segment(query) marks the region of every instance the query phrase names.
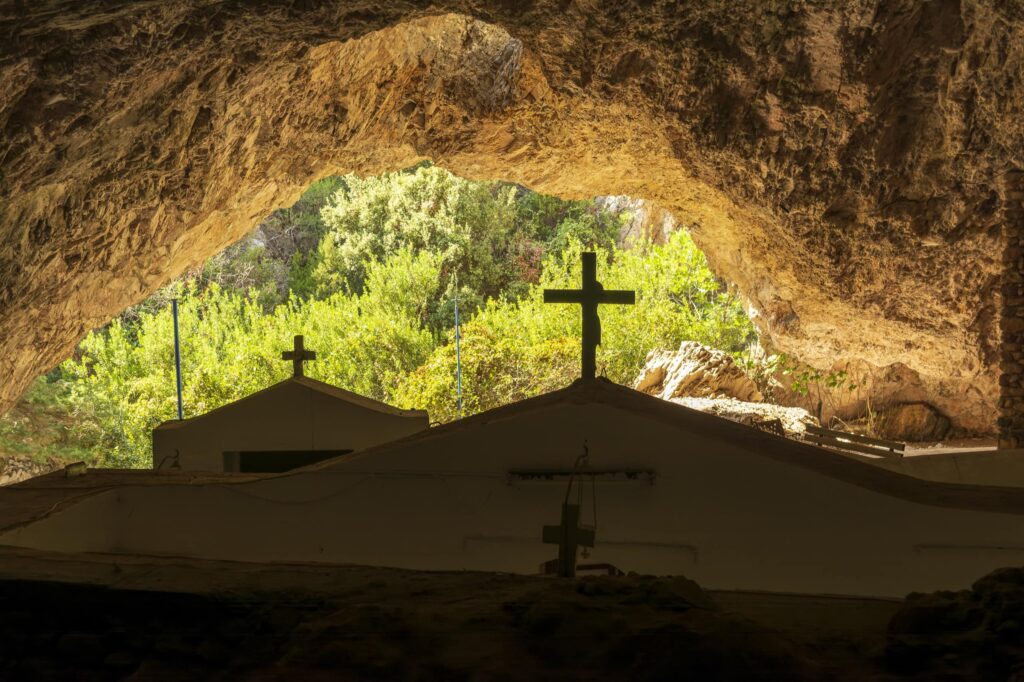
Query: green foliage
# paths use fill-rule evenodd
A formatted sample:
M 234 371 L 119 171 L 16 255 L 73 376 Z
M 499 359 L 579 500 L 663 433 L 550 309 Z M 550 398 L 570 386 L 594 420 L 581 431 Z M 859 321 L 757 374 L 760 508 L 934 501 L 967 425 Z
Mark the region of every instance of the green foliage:
M 806 397 L 813 393 L 818 398 L 818 416 L 820 420 L 823 400 L 835 390 L 852 391 L 858 388 L 857 384 L 852 382 L 847 371 L 843 370 L 823 371 L 799 362 L 784 353 L 767 355 L 756 342 L 740 353 L 733 353 L 737 362 L 755 383 L 762 394 L 768 400 L 774 399 L 777 389 L 786 388 L 797 395 Z
M 321 262 L 315 274 L 322 292 L 343 290 L 360 291 L 365 281 L 364 263 L 385 257 L 404 247 L 432 252 L 439 255 L 444 273 L 463 273 L 464 283 L 487 295 L 497 295 L 503 286 L 500 258 L 503 245 L 509 242 L 515 211 L 514 191 L 492 184 L 467 181 L 436 167 L 419 167 L 415 171 L 364 178 L 349 176 L 345 178 L 347 187 L 336 194 L 322 212 L 323 220 L 330 230 L 321 247 Z
M 820 422 L 823 418 L 824 407 L 826 401 L 834 407 L 833 400 L 833 393 L 836 389 L 851 391 L 856 389 L 857 385 L 849 381 L 848 373 L 844 370 L 824 371 L 787 360 L 782 369 L 782 374 L 791 378 L 791 390 L 800 395 L 807 396 L 813 391 L 816 399 L 815 415 Z
M 433 346 L 430 334 L 421 327 L 422 305 L 438 278 L 436 259 L 428 254 L 415 257 L 405 250 L 387 262 L 367 264 L 367 287 L 361 295 L 335 294 L 324 299 L 304 302 L 296 298 L 266 314 L 257 298 L 223 289 L 218 284 L 179 286 L 182 356 L 186 416 L 203 413 L 262 389 L 287 377 L 290 367 L 280 359 L 280 353 L 290 347 L 293 334 L 303 332 L 310 348 L 321 350 L 320 359 L 307 370 L 310 376 L 378 399 L 389 400 L 401 377 L 425 361 Z M 149 462 L 151 429 L 176 415 L 173 366 L 173 326 L 169 307 L 157 312 L 140 312 L 133 335 L 119 319 L 102 331 L 92 333 L 81 343 L 81 360 L 67 360 L 62 367 L 70 387 L 71 401 L 80 420 L 96 427 L 96 443 L 106 462 L 116 466 L 146 466 Z
M 791 389 L 799 395 L 806 396 L 815 388 L 819 394 L 822 388 L 833 389 L 843 388 L 850 391 L 856 389 L 857 385 L 849 381 L 848 373 L 844 370 L 823 371 L 811 367 L 800 365 L 785 365 L 782 370 L 783 374 L 791 377 Z
M 637 306 L 602 306 L 603 343 L 598 352 L 598 371 L 618 382 L 631 382 L 651 349 L 674 348 L 687 338 L 737 353 L 755 336 L 738 300 L 723 289 L 686 233 L 677 231 L 664 246 L 645 244 L 623 251 L 614 246 L 624 218 L 600 209 L 592 202 L 559 200 L 504 183 L 470 182 L 426 164 L 407 171 L 373 178 L 330 178 L 315 184 L 294 207 L 273 213 L 252 235 L 83 340 L 76 355 L 47 380 L 59 407 L 74 416 L 73 446 L 93 452 L 93 460 L 112 466 L 150 466 L 152 428 L 176 415 L 171 298 L 179 298 L 186 416 L 201 414 L 287 378 L 291 366 L 279 358 L 299 332 L 319 357 L 306 370 L 310 376 L 386 402 L 429 410 L 433 420 L 456 419 L 454 309 L 457 297 L 463 322 L 461 342 L 465 412 L 469 414 L 565 386 L 579 376 L 580 324 L 579 306 L 542 304 L 543 288 L 578 288 L 581 251 L 599 251 L 599 277 L 606 287 L 637 290 Z M 0 423 L 0 441 L 16 432 Z
M 598 372 L 621 384 L 633 381 L 650 349 L 676 347 L 685 339 L 732 351 L 743 349 L 755 333 L 738 300 L 723 290 L 709 271 L 703 255 L 685 232 L 676 232 L 665 246 L 644 245 L 629 251 L 599 251 L 600 278 L 606 288 L 625 288 L 637 290 L 636 306 L 601 306 L 603 341 L 597 355 Z M 546 260 L 541 281 L 518 300 L 491 300 L 463 327 L 462 350 L 464 403 L 467 414 L 488 409 L 567 385 L 579 375 L 581 318 L 578 306 L 543 304 L 543 288 L 578 288 L 582 247 L 577 243 Z M 433 419 L 444 421 L 455 418 L 455 350 L 452 337 L 448 343 L 436 349 L 428 362 L 413 373 L 395 395 L 400 406 L 427 408 Z
M 607 247 L 613 245 L 621 223 L 617 216 L 595 209 L 592 202 L 566 202 L 524 191 L 509 184 L 468 181 L 435 166 L 420 166 L 407 172 L 365 178 L 346 176 L 345 185 L 321 212 L 329 231 L 321 245 L 313 277 L 321 294 L 341 290 L 360 291 L 365 281 L 364 262 L 387 257 L 404 247 L 439 255 L 441 271 L 439 290 L 448 299 L 458 294 L 464 311 L 471 313 L 488 299 L 521 295 L 523 283 L 535 282 L 545 253 L 562 250 L 571 241 Z M 438 306 L 431 311 L 429 325 L 437 334 L 453 325 L 450 307 Z
M 566 249 L 570 243 L 577 242 L 590 249 L 598 248 L 608 250 L 614 248 L 620 230 L 629 215 L 617 215 L 607 211 L 596 209 L 592 201 L 568 201 L 547 195 L 530 192 L 524 195 L 520 202 L 520 211 L 525 232 L 536 240 L 544 242 L 546 253 L 558 253 Z
M 2 460 L 12 456 L 31 459 L 38 463 L 50 461 L 81 461 L 94 462 L 96 442 L 74 417 L 72 407 L 69 403 L 65 384 L 55 372 L 54 376 L 40 376 L 30 387 L 21 401 L 8 412 L 0 417 L 0 471 L 3 467 Z
M 733 353 L 734 359 L 737 363 L 755 384 L 758 390 L 767 401 L 772 402 L 777 390 L 781 385 L 777 378 L 782 372 L 789 358 L 783 354 L 767 354 L 758 342 L 754 342 L 742 351 Z
M 478 317 L 463 326 L 461 339 L 462 381 L 464 413 L 469 415 L 568 385 L 578 375 L 579 341 L 565 336 L 523 346 L 518 338 L 501 336 L 492 326 Z M 402 407 L 428 410 L 432 421 L 448 422 L 459 417 L 456 394 L 456 349 L 453 329 L 447 343 L 438 347 L 425 364 L 409 375 L 396 392 L 395 403 Z

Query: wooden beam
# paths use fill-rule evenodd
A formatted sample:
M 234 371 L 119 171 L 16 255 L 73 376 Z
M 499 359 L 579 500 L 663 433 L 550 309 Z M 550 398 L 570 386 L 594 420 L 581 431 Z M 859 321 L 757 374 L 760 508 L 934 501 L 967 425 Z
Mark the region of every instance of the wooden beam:
M 905 443 L 872 438 L 858 434 L 822 428 L 809 425 L 805 429 L 811 433 L 819 436 L 843 439 L 858 443 L 885 448 L 896 451 L 904 451 L 906 446 Z
M 831 437 L 812 434 L 804 435 L 804 439 L 817 445 L 829 447 L 882 457 L 893 458 L 901 458 L 903 453 L 877 447 L 855 443 L 840 441 Z

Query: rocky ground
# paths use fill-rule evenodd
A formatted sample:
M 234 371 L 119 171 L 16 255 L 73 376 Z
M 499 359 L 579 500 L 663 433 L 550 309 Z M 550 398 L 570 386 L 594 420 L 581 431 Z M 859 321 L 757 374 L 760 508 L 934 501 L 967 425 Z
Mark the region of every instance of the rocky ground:
M 64 466 L 63 462 L 54 460 L 43 462 L 38 462 L 31 459 L 12 456 L 6 456 L 0 455 L 0 486 L 17 483 L 38 476 L 44 475 Z
M 788 434 L 795 436 L 803 434 L 808 424 L 816 425 L 818 421 L 801 408 L 786 407 L 768 403 L 753 403 L 741 401 L 728 397 L 709 398 L 705 397 L 677 397 L 670 400 L 687 407 L 753 426 L 761 422 L 778 419 Z
M 69 406 L 61 403 L 55 391 L 44 381 L 37 381 L 29 393 L 5 414 L 0 415 L 0 485 L 6 485 L 51 472 L 71 462 L 80 461 L 94 461 L 92 448 Z
M 802 406 L 810 402 L 807 396 L 796 396 L 792 390 L 785 390 L 793 380 L 779 372 L 762 376 L 763 388 L 729 354 L 692 341 L 684 341 L 678 350 L 654 350 L 648 354 L 643 368 L 632 384 L 635 389 L 691 408 L 750 425 L 778 419 L 787 433 L 800 437 L 808 425 L 820 425 L 893 441 L 915 443 L 918 447 L 941 444 L 952 431 L 950 420 L 929 404 L 921 402 L 894 402 L 873 408 L 863 407 L 856 419 L 840 420 L 832 409 L 823 423 Z M 766 399 L 764 390 L 770 386 L 776 399 Z M 967 440 L 960 438 L 962 442 L 977 446 L 977 439 Z
M 925 679 L 963 679 L 1024 681 L 1024 568 L 1010 568 L 997 571 L 977 581 L 970 590 L 910 595 L 889 624 L 884 664 L 892 671 Z
M 702 679 L 767 680 L 818 680 L 824 675 L 855 679 L 835 661 L 737 615 L 723 611 L 686 579 L 648 578 L 585 578 L 578 582 L 481 574 L 435 574 L 363 569 L 321 569 L 338 574 L 339 581 L 328 592 L 233 591 L 227 595 L 122 590 L 58 583 L 11 581 L 0 583 L 0 598 L 6 606 L 0 629 L 6 645 L 0 671 L 8 679 L 78 678 L 198 678 L 225 671 L 230 679 L 429 679 L 462 680 L 610 679 L 655 680 L 682 675 Z
M 721 592 L 705 593 L 687 579 L 640 576 L 559 579 L 479 573 L 443 573 L 296 564 L 268 566 L 147 557 L 67 556 L 4 549 L 0 562 L 0 642 L 0 677 L 7 679 L 307 679 L 534 680 L 538 679 L 707 680 L 937 680 L 982 682 L 1012 679 L 1024 663 L 1019 626 L 1024 605 L 1024 569 L 994 573 L 963 593 L 912 596 L 906 601 Z
M 698 410 L 750 425 L 777 419 L 781 421 L 786 432 L 793 435 L 802 435 L 807 425 L 817 425 L 819 421 L 803 408 L 778 405 L 766 401 L 757 385 L 729 354 L 692 341 L 684 341 L 678 350 L 655 350 L 648 354 L 643 368 L 632 386 L 637 390 Z

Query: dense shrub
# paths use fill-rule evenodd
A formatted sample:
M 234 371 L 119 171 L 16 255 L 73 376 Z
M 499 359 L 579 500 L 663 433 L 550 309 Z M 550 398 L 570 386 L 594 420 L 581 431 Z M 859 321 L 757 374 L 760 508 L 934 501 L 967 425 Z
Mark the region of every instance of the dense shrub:
M 290 348 L 294 334 L 303 333 L 308 347 L 319 351 L 318 360 L 309 365 L 308 375 L 384 401 L 390 399 L 403 377 L 427 359 L 433 347 L 432 337 L 422 326 L 422 307 L 437 280 L 436 258 L 430 254 L 413 255 L 403 250 L 385 263 L 371 263 L 367 268 L 367 286 L 360 296 L 338 292 L 323 299 L 303 301 L 296 298 L 266 313 L 256 298 L 213 285 L 202 291 L 193 285 L 178 287 L 186 417 L 200 414 L 264 388 L 290 375 L 290 365 L 281 360 L 281 352 Z M 89 334 L 80 347 L 80 359 L 66 360 L 62 369 L 79 421 L 97 426 L 96 440 L 100 458 L 111 465 L 144 466 L 149 462 L 151 428 L 176 414 L 171 310 L 166 307 L 158 311 L 140 313 L 131 336 L 119 319 L 103 330 Z
M 631 250 L 599 251 L 599 278 L 606 288 L 634 289 L 637 297 L 636 306 L 601 305 L 602 341 L 597 357 L 598 372 L 619 383 L 631 383 L 651 348 L 677 348 L 681 341 L 689 339 L 733 352 L 742 351 L 755 334 L 737 298 L 723 291 L 708 269 L 703 255 L 685 232 L 676 232 L 665 246 L 642 245 Z M 517 300 L 492 300 L 462 328 L 462 354 L 464 406 L 467 413 L 484 410 L 565 386 L 580 375 L 581 316 L 579 306 L 543 304 L 543 288 L 579 288 L 581 245 L 571 242 L 566 250 L 546 260 L 541 280 Z M 453 334 L 446 344 L 436 347 L 430 359 L 403 382 L 396 396 L 400 406 L 427 408 L 434 419 L 445 421 L 456 417 L 455 387 L 456 361 Z

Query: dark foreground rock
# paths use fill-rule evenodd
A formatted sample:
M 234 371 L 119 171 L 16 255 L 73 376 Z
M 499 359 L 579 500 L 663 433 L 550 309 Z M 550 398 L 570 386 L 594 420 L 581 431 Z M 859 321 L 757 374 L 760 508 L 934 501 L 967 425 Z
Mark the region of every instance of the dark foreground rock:
M 895 672 L 927 679 L 961 680 L 1024 681 L 1024 568 L 1009 568 L 996 571 L 977 581 L 970 590 L 909 595 L 904 607 L 894 616 L 890 624 L 886 653 L 887 666 Z
M 113 589 L 103 586 L 21 581 L 0 581 L 0 642 L 0 678 L 5 679 L 375 679 L 474 679 L 785 680 L 864 679 L 860 674 L 838 675 L 820 653 L 721 609 L 693 583 L 684 579 L 629 577 L 588 578 L 575 581 L 481 574 L 436 574 L 381 571 L 381 576 L 330 593 L 271 592 L 181 593 Z

